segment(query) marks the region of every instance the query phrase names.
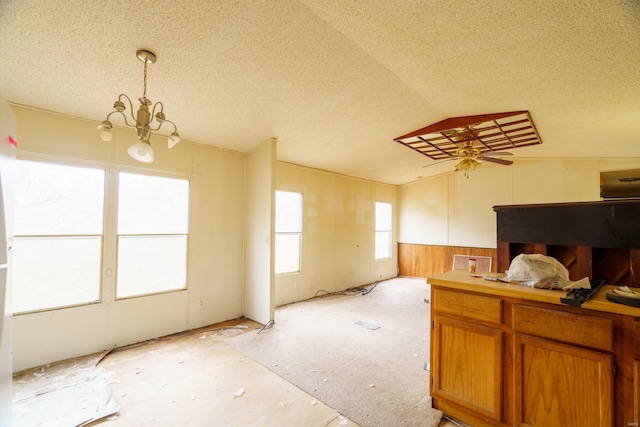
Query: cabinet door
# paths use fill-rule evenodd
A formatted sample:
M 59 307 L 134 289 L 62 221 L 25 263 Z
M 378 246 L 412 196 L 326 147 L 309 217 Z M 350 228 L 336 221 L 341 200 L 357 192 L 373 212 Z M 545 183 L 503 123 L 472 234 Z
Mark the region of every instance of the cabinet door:
M 633 421 L 627 422 L 627 426 L 640 426 L 640 360 L 634 360 L 633 365 L 633 417 L 634 417 Z
M 613 422 L 613 384 L 612 355 L 580 348 L 570 345 L 556 343 L 543 339 L 516 334 L 515 341 L 515 385 L 516 407 L 518 411 L 516 415 L 517 425 L 530 426 L 557 426 L 572 427 L 611 426 Z
M 452 401 L 478 413 L 499 421 L 501 420 L 503 334 L 501 330 L 440 316 L 435 316 L 433 336 L 434 342 L 431 371 L 433 384 L 432 392 L 434 396 Z

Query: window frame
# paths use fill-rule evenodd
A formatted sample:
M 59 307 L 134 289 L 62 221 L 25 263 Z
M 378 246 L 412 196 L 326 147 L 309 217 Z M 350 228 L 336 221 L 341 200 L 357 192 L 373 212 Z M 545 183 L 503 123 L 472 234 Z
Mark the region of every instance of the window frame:
M 98 304 L 103 303 L 103 288 L 104 254 L 105 233 L 108 198 L 107 193 L 108 189 L 109 171 L 107 167 L 102 165 L 72 160 L 72 159 L 53 158 L 46 156 L 30 154 L 26 155 L 18 154 L 16 157 L 16 171 L 15 175 L 17 175 L 18 162 L 41 163 L 47 165 L 95 170 L 101 171 L 103 175 L 102 212 L 102 216 L 101 233 L 94 233 L 44 234 L 40 233 L 34 234 L 18 234 L 14 225 L 13 245 L 14 247 L 13 262 L 14 266 L 11 274 L 15 273 L 15 264 L 16 242 L 23 240 L 26 241 L 36 239 L 47 239 L 53 241 L 64 239 L 72 239 L 85 237 L 93 239 L 98 238 L 99 242 L 98 276 L 97 287 L 96 286 L 97 297 L 89 301 L 85 301 L 17 311 L 15 301 L 15 294 L 16 280 L 12 279 L 14 290 L 14 294 L 12 303 L 13 307 L 13 315 L 24 315 Z
M 180 176 L 168 173 L 162 174 L 149 171 L 132 170 L 125 168 L 115 168 L 115 197 L 114 206 L 115 212 L 114 231 L 116 258 L 114 261 L 115 276 L 114 291 L 114 301 L 164 294 L 168 293 L 189 291 L 189 273 L 188 269 L 191 214 L 191 193 L 192 183 L 190 177 Z M 186 233 L 120 233 L 118 225 L 119 217 L 120 190 L 121 186 L 120 179 L 121 173 L 132 175 L 140 175 L 148 177 L 164 178 L 180 180 L 186 181 L 188 186 L 187 207 L 187 216 Z M 155 236 L 162 237 L 181 236 L 185 236 L 185 247 L 184 284 L 181 288 L 166 289 L 148 292 L 118 296 L 120 272 L 120 237 L 153 237 Z
M 277 204 L 278 193 L 288 193 L 297 195 L 299 200 L 299 211 L 298 215 L 299 231 L 278 231 L 278 222 L 276 217 L 274 230 L 275 240 L 274 271 L 277 276 L 296 274 L 300 274 L 302 271 L 303 236 L 304 224 L 304 218 L 303 214 L 304 210 L 304 194 L 298 191 L 280 190 L 275 190 L 275 215 L 278 215 L 277 209 L 278 203 Z M 294 236 L 298 236 L 297 270 L 277 271 L 278 264 L 277 259 L 278 236 Z
M 393 258 L 393 207 L 392 203 L 386 202 L 376 201 L 374 205 L 374 261 L 380 261 L 389 260 Z M 389 212 L 388 228 L 378 228 L 378 206 L 388 206 Z M 378 257 L 378 237 L 379 233 L 385 233 L 388 237 L 388 256 Z
M 118 164 L 69 158 L 62 156 L 34 153 L 19 152 L 16 156 L 17 161 L 38 162 L 46 164 L 101 170 L 104 175 L 102 201 L 102 234 L 58 235 L 44 235 L 44 237 L 95 237 L 100 236 L 100 247 L 98 295 L 97 299 L 89 301 L 14 312 L 16 316 L 26 315 L 101 304 L 127 299 L 145 297 L 169 293 L 187 292 L 189 288 L 189 253 L 193 189 L 192 175 L 184 172 L 144 169 Z M 187 213 L 187 227 L 186 234 L 172 233 L 166 235 L 181 235 L 186 236 L 185 245 L 185 264 L 184 287 L 128 296 L 117 297 L 118 251 L 118 232 L 117 228 L 118 214 L 119 172 L 184 180 L 188 182 Z M 14 233 L 14 238 L 24 238 L 41 237 L 41 235 L 18 235 Z M 16 284 L 14 279 L 14 289 Z

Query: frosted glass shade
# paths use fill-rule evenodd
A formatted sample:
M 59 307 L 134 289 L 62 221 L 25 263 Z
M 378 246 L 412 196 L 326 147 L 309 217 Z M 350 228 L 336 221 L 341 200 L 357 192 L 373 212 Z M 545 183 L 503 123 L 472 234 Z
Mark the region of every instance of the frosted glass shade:
M 154 155 L 153 150 L 148 142 L 142 142 L 142 141 L 132 145 L 127 151 L 130 156 L 134 159 L 141 162 L 147 163 L 151 163 L 154 159 Z

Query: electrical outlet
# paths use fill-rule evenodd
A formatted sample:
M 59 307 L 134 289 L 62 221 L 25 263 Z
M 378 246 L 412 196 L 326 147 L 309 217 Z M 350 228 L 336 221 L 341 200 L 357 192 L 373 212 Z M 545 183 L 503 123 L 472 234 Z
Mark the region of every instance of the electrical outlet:
M 204 306 L 204 298 L 199 298 L 198 303 L 199 308 L 203 308 Z

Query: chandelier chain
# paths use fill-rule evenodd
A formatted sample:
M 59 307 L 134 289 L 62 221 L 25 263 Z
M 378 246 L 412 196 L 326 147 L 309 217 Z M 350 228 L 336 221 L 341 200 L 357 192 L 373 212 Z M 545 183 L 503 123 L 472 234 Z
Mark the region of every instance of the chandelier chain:
M 143 98 L 145 98 L 146 100 L 147 95 L 146 91 L 147 87 L 147 62 L 145 59 L 144 64 L 144 79 L 143 94 Z

